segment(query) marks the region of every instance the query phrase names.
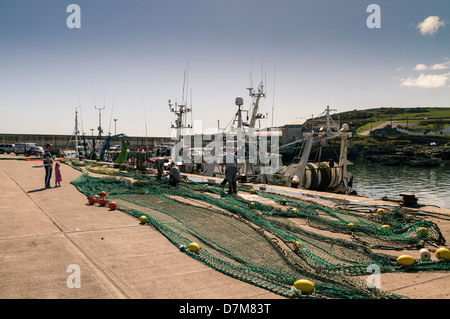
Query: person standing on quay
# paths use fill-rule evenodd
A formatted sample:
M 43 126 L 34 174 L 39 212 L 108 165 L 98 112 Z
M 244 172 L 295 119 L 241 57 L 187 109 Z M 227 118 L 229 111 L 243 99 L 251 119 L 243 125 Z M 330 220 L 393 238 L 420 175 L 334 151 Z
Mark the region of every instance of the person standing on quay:
M 55 164 L 55 187 L 61 187 L 62 176 L 60 170 L 60 165 L 57 161 Z
M 237 159 L 236 154 L 228 152 L 224 155 L 223 160 L 222 167 L 222 169 L 225 164 L 225 179 L 220 183 L 221 187 L 225 187 L 224 186 L 228 181 L 229 189 L 228 193 L 230 194 L 237 193 Z
M 157 170 L 157 179 L 161 179 L 164 169 L 164 164 L 169 162 L 169 160 L 167 159 L 156 159 L 155 162 Z
M 52 176 L 53 162 L 52 156 L 51 154 L 52 144 L 47 144 L 46 146 L 46 150 L 43 156 L 43 160 L 45 172 L 45 188 L 53 188 L 50 186 L 51 174 Z

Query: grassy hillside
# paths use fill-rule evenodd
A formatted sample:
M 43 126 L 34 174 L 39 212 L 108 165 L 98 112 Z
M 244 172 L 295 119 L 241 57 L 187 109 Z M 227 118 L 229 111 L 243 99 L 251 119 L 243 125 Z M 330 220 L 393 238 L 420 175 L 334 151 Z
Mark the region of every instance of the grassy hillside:
M 333 119 L 337 122 L 338 119 L 341 124 L 347 123 L 354 132 L 359 133 L 370 128 L 387 121 L 396 121 L 406 127 L 407 122 L 409 130 L 424 131 L 433 131 L 442 129 L 450 125 L 450 108 L 423 107 L 407 108 L 388 108 L 383 107 L 363 110 L 356 110 L 332 114 Z M 387 141 L 394 139 L 407 140 L 414 144 L 427 145 L 432 141 L 442 145 L 450 144 L 450 135 L 430 135 L 413 137 L 408 135 L 402 136 L 397 134 L 389 135 L 390 134 L 361 136 L 360 134 L 354 134 L 350 141 L 352 145 L 365 146 L 369 147 L 374 146 L 385 145 Z M 316 117 L 313 122 L 318 122 Z M 325 117 L 319 118 L 323 120 Z M 307 123 L 311 123 L 310 119 Z
M 450 125 L 450 108 L 400 108 L 388 108 L 383 107 L 364 110 L 357 110 L 339 113 L 332 116 L 335 120 L 339 115 L 340 123 L 347 123 L 354 129 L 359 132 L 386 121 L 398 121 L 410 125 L 427 125 L 439 123 Z

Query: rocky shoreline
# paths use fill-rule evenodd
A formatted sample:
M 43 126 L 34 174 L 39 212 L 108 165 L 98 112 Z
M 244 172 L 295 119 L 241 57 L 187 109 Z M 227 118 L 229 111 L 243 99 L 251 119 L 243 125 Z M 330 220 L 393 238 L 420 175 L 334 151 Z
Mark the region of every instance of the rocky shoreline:
M 388 148 L 378 147 L 369 150 L 366 148 L 359 153 L 359 157 L 365 162 L 378 164 L 382 165 L 397 166 L 426 167 L 450 167 L 450 147 L 427 147 L 423 146 L 419 147 L 405 147 Z

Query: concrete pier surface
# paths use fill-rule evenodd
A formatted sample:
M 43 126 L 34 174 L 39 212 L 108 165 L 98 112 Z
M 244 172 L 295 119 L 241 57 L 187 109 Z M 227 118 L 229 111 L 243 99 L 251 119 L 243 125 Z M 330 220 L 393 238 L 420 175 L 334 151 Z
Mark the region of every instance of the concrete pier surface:
M 156 230 L 146 225 L 141 225 L 137 219 L 123 212 L 87 205 L 87 200 L 70 182 L 82 173 L 65 165 L 61 165 L 63 180 L 61 188 L 44 189 L 44 170 L 40 161 L 1 160 L 7 155 L 0 155 L 0 298 L 39 299 L 256 299 L 285 299 L 268 291 L 229 277 L 208 267 L 183 253 Z M 411 298 L 422 299 L 450 299 L 450 272 L 445 272 L 381 273 L 381 289 Z M 334 206 L 339 200 L 348 203 L 366 205 L 374 204 L 393 205 L 399 204 L 364 198 L 299 190 L 265 185 L 251 185 L 256 189 L 264 189 L 314 201 L 325 205 Z M 436 208 L 422 208 L 419 212 L 432 214 L 426 219 L 437 223 L 446 239 L 450 238 L 450 211 Z M 406 251 L 383 251 L 395 255 L 409 254 L 415 258 L 419 258 L 418 250 Z M 241 196 L 258 196 L 246 193 Z M 205 183 L 212 178 L 204 178 Z
M 61 165 L 63 180 L 61 188 L 44 189 L 44 169 L 41 162 L 0 160 L 0 298 L 37 299 L 199 299 L 278 299 L 282 297 L 268 291 L 229 277 L 208 267 L 183 253 L 156 230 L 146 225 L 140 225 L 137 219 L 125 213 L 87 205 L 86 197 L 69 183 L 81 173 L 65 165 Z M 80 276 L 80 288 L 76 287 L 77 265 Z

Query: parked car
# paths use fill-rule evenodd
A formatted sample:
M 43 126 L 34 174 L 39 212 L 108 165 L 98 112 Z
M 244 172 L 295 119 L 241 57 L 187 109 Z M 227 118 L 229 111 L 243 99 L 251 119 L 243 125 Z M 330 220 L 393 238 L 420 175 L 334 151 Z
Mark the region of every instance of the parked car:
M 109 150 L 110 151 L 120 151 L 122 146 L 120 145 L 114 145 L 110 147 Z
M 30 149 L 28 154 L 30 155 L 39 156 L 39 157 L 43 156 L 44 152 L 43 148 L 39 146 L 32 146 Z
M 8 154 L 12 152 L 14 152 L 15 145 L 13 144 L 0 144 L 0 154 L 6 153 Z

